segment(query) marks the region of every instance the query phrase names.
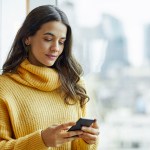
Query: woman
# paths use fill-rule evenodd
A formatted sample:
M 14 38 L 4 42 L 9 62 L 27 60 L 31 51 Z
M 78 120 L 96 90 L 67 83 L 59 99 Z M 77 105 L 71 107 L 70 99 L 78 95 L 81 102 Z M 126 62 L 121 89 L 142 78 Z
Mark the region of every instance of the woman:
M 6 61 L 3 66 L 3 72 L 0 78 L 0 149 L 14 150 L 51 150 L 55 149 L 62 150 L 95 150 L 97 146 L 97 141 L 99 130 L 96 120 L 90 127 L 84 127 L 79 131 L 73 131 L 67 132 L 68 128 L 74 125 L 79 118 L 85 116 L 86 103 L 89 98 L 86 93 L 83 83 L 81 80 L 82 68 L 73 57 L 71 51 L 71 44 L 72 40 L 71 36 L 71 28 L 69 25 L 66 15 L 58 8 L 50 5 L 45 5 L 36 8 L 29 13 L 18 32 Z

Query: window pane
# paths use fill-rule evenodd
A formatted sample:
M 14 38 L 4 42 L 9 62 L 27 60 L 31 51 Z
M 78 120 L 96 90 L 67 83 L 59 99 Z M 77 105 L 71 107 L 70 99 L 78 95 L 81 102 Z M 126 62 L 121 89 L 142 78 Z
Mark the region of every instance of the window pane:
M 100 122 L 101 134 L 101 139 L 99 149 L 102 150 L 148 150 L 150 147 L 150 96 L 149 92 L 150 86 L 150 12 L 149 6 L 150 2 L 149 0 L 95 0 L 90 1 L 86 0 L 67 0 L 59 1 L 59 6 L 68 14 L 74 36 L 74 44 L 73 50 L 75 55 L 83 67 L 85 73 L 85 77 L 91 99 L 90 103 L 95 106 L 89 105 L 90 113 L 91 117 L 96 116 Z

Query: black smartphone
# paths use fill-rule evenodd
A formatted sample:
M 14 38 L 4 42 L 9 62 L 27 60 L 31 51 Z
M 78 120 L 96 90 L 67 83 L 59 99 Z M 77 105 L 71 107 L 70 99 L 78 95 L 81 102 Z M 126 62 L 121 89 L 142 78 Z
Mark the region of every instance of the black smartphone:
M 96 119 L 91 119 L 81 118 L 75 123 L 77 124 L 73 126 L 67 131 L 72 131 L 81 130 L 82 126 L 84 126 L 89 127 L 95 120 Z

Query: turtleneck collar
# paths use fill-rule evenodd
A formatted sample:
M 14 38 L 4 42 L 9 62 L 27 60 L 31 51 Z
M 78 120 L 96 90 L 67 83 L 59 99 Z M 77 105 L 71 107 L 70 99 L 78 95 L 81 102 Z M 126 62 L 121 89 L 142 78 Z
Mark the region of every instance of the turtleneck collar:
M 56 70 L 52 68 L 44 67 L 42 67 L 36 66 L 32 64 L 26 59 L 20 65 L 17 70 L 17 73 L 15 74 L 9 74 L 9 76 L 21 84 L 38 89 L 42 91 L 52 91 L 56 89 L 60 86 L 60 83 L 59 76 Z

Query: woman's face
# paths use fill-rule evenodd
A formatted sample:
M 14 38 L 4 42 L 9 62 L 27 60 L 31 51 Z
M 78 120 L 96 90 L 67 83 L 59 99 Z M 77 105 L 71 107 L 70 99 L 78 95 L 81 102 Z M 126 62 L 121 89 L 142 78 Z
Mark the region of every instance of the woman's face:
M 26 44 L 31 46 L 31 49 L 30 49 L 28 58 L 31 63 L 38 66 L 45 66 L 49 67 L 52 66 L 63 51 L 64 47 L 65 39 L 66 41 L 67 28 L 63 23 L 56 21 L 51 21 L 42 25 L 40 29 L 36 32 L 36 34 L 27 38 L 25 42 Z

